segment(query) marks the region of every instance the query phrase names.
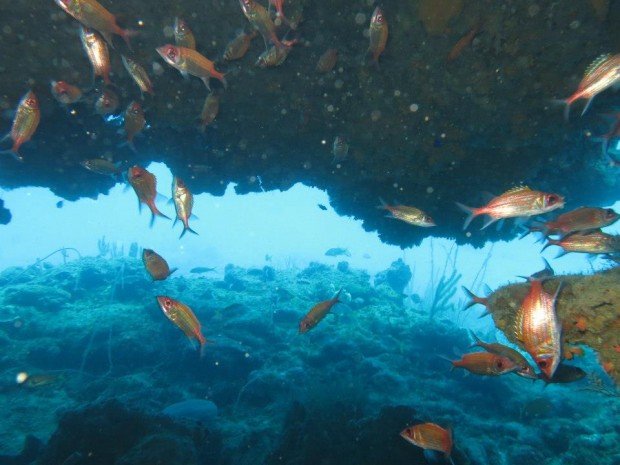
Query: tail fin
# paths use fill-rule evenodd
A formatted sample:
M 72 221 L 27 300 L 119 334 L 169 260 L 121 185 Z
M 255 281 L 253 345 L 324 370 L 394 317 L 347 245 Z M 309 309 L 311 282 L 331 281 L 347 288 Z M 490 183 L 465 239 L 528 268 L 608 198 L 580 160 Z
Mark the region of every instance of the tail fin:
M 471 222 L 478 214 L 477 209 L 470 207 L 467 206 L 458 202 L 456 202 L 456 204 L 460 209 L 468 214 L 468 216 L 465 221 L 463 228 L 463 230 L 466 230 L 468 226 L 469 226 Z
M 152 228 L 155 221 L 156 216 L 157 216 L 170 220 L 172 219 L 170 218 L 158 210 L 154 203 L 153 204 L 149 204 L 149 205 L 152 215 L 149 227 Z
M 547 243 L 545 244 L 541 250 L 541 252 L 543 251 L 547 248 L 552 245 L 560 245 L 558 240 L 551 239 L 547 239 Z
M 470 297 L 470 300 L 466 305 L 464 309 L 465 310 L 473 306 L 473 305 L 480 304 L 486 307 L 488 306 L 488 298 L 480 297 L 476 295 L 467 288 L 464 286 L 462 286 L 462 290 Z
M 333 298 L 331 299 L 335 302 L 333 303 L 340 303 L 342 302 L 339 298 L 340 295 L 343 289 L 344 288 L 340 288 Z
M 470 345 L 469 349 L 470 348 L 477 347 L 482 347 L 481 344 L 481 339 L 475 334 L 473 330 L 472 331 L 471 329 L 470 334 L 474 340 L 474 343 Z
M 437 354 L 435 355 L 440 358 L 449 362 L 450 362 L 451 366 L 450 371 L 451 372 L 455 369 L 455 365 L 453 360 L 443 355 Z
M 23 158 L 18 151 L 14 149 L 11 149 L 9 150 L 0 151 L 0 154 L 5 154 L 10 155 L 16 160 L 22 162 L 25 160 Z
M 186 228 L 185 226 L 179 238 L 181 238 L 186 234 L 184 233 L 189 232 L 193 234 L 197 235 L 199 234 L 188 226 Z M 176 218 L 175 221 L 176 223 Z
M 129 50 L 133 50 L 130 42 L 130 38 L 138 35 L 139 31 L 128 29 L 123 29 L 119 28 L 118 33 L 123 39 L 129 49 Z

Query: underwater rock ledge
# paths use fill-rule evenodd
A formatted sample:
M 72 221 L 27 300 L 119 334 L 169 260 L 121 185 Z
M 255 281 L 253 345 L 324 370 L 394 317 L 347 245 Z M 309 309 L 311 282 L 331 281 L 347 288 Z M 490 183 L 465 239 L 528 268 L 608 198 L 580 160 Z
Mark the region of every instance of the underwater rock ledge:
M 555 293 L 558 285 L 562 282 L 562 288 L 557 301 L 557 314 L 562 323 L 564 344 L 579 345 L 586 345 L 597 351 L 599 360 L 603 368 L 617 384 L 620 376 L 620 266 L 590 275 L 571 275 L 557 276 L 544 282 L 544 289 L 551 294 Z M 515 315 L 530 287 L 527 283 L 505 285 L 489 296 L 488 309 L 492 314 L 496 326 L 501 329 L 512 342 L 521 345 L 515 338 L 513 329 Z

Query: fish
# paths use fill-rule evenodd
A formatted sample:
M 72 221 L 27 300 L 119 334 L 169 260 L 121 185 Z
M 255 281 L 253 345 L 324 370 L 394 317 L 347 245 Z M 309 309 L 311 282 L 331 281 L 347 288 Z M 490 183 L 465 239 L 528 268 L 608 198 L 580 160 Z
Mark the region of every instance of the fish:
M 220 98 L 218 94 L 212 92 L 206 97 L 199 119 L 199 123 L 198 127 L 201 132 L 205 132 L 207 126 L 213 123 L 219 112 L 219 106 Z
M 613 161 L 609 154 L 609 143 L 614 140 L 620 137 L 620 112 L 616 112 L 613 116 L 614 120 L 608 132 L 592 139 L 594 141 L 601 142 L 601 146 L 602 154 L 604 158 L 609 158 Z
M 82 91 L 76 86 L 69 84 L 64 81 L 53 81 L 53 79 L 50 83 L 52 96 L 60 103 L 64 105 L 71 105 L 79 101 L 82 97 Z
M 620 215 L 610 208 L 588 207 L 581 207 L 558 216 L 557 218 L 543 223 L 535 223 L 529 227 L 529 232 L 540 232 L 545 236 L 554 235 L 565 236 L 577 232 L 587 232 L 609 226 L 617 221 L 620 217 Z
M 431 227 L 436 225 L 430 216 L 418 208 L 404 205 L 389 205 L 380 199 L 381 205 L 376 208 L 387 210 L 389 213 L 388 218 L 394 218 L 415 226 L 426 227 Z
M 120 168 L 120 162 L 114 163 L 106 159 L 100 158 L 96 158 L 94 159 L 87 159 L 80 162 L 81 166 L 90 171 L 95 173 L 108 176 L 112 176 L 114 178 L 122 176 L 122 171 Z
M 333 70 L 337 62 L 338 58 L 338 50 L 334 48 L 329 48 L 320 56 L 317 62 L 316 67 L 316 71 L 319 73 L 326 74 Z
M 111 81 L 109 76 L 111 69 L 110 59 L 108 47 L 106 43 L 100 35 L 95 31 L 86 27 L 82 26 L 80 28 L 80 37 L 83 47 L 92 66 L 93 70 L 93 85 L 97 77 L 101 77 L 106 85 L 110 85 Z
M 321 210 L 326 211 L 327 209 L 327 207 L 325 205 L 321 204 L 317 204 L 317 205 Z
M 196 274 L 200 274 L 205 273 L 212 272 L 216 271 L 216 268 L 202 267 L 195 267 L 190 270 L 190 273 Z
M 349 145 L 346 138 L 341 135 L 337 135 L 334 139 L 332 146 L 332 152 L 333 158 L 332 162 L 337 163 L 344 161 L 347 157 L 349 150 Z
M 128 169 L 127 176 L 128 181 L 133 188 L 139 200 L 139 207 L 141 208 L 142 203 L 146 204 L 149 208 L 152 214 L 150 225 L 152 228 L 156 215 L 167 219 L 171 219 L 159 211 L 155 203 L 156 195 L 157 197 L 156 184 L 156 179 L 154 175 L 145 169 L 137 165 L 135 165 Z
M 85 27 L 91 29 L 98 31 L 109 44 L 113 47 L 112 35 L 119 35 L 131 49 L 130 38 L 138 34 L 136 31 L 120 28 L 116 21 L 116 17 L 95 0 L 55 0 L 55 2 L 60 8 L 79 22 Z
M 62 208 L 64 205 L 64 201 L 59 201 L 56 203 L 56 207 L 58 208 Z
M 99 96 L 95 102 L 95 112 L 101 116 L 105 118 L 106 116 L 114 114 L 118 110 L 120 103 L 118 96 L 115 92 L 110 89 L 104 89 L 100 96 Z
M 546 384 L 557 383 L 571 383 L 579 380 L 585 378 L 587 373 L 585 371 L 578 367 L 573 366 L 560 363 L 552 377 L 550 378 L 541 375 L 540 377 Z
M 451 371 L 457 368 L 462 368 L 474 374 L 490 376 L 499 376 L 519 370 L 520 367 L 512 360 L 505 356 L 489 352 L 475 352 L 473 353 L 464 354 L 460 360 L 455 360 L 445 359 L 452 363 Z
M 370 23 L 370 44 L 368 49 L 368 53 L 371 57 L 373 63 L 378 66 L 379 57 L 383 52 L 385 48 L 388 36 L 388 25 L 382 10 L 378 5 L 372 15 Z
M 196 49 L 196 43 L 195 38 L 193 33 L 189 27 L 186 21 L 181 18 L 176 17 L 174 23 L 174 30 L 175 44 L 178 46 L 187 48 L 192 49 Z
M 296 25 L 291 23 L 285 16 L 283 10 L 283 8 L 284 0 L 269 0 L 270 7 L 272 4 L 276 9 L 276 20 L 279 20 L 278 19 L 282 21 L 293 30 L 296 29 Z
M 464 286 L 461 286 L 462 290 L 467 294 L 470 299 L 466 304 L 463 310 L 466 310 L 475 305 L 480 304 L 486 307 L 488 309 L 479 317 L 481 318 L 489 314 L 488 308 L 489 306 L 489 297 L 480 297 L 474 294 L 474 293 Z
M 272 46 L 270 47 L 260 55 L 254 65 L 261 68 L 274 67 L 280 66 L 285 61 L 297 40 L 282 40 L 282 47 L 276 46 Z
M 142 260 L 146 270 L 155 282 L 167 279 L 171 274 L 175 272 L 178 268 L 170 269 L 170 268 L 166 260 L 161 256 L 151 249 L 143 249 L 142 256 Z
M 556 312 L 557 297 L 561 289 L 561 284 L 559 284 L 554 295 L 549 294 L 543 290 L 542 280 L 530 280 L 530 288 L 515 316 L 514 329 L 515 338 L 520 342 L 547 379 L 551 379 L 562 358 L 562 328 Z
M 480 33 L 482 26 L 482 21 L 478 21 L 470 30 L 468 33 L 459 39 L 450 51 L 447 57 L 447 61 L 450 62 L 456 60 L 460 56 L 464 49 L 470 45 L 475 37 Z
M 169 44 L 167 44 L 156 49 L 159 54 L 164 60 L 168 64 L 179 70 L 181 74 L 185 77 L 189 74 L 200 78 L 204 83 L 208 90 L 210 90 L 209 79 L 212 77 L 218 79 L 226 89 L 227 85 L 224 75 L 216 70 L 213 62 L 205 57 L 195 50 L 183 47 L 179 47 Z
M 179 238 L 183 237 L 186 232 L 190 232 L 197 235 L 197 232 L 190 228 L 189 223 L 189 219 L 192 215 L 193 203 L 193 195 L 182 180 L 176 176 L 173 178 L 172 189 L 172 198 L 175 206 L 176 216 L 174 223 L 179 219 L 183 224 L 183 230 Z
M 558 254 L 556 259 L 570 252 L 597 254 L 612 254 L 620 252 L 620 235 L 613 235 L 607 234 L 599 230 L 594 231 L 582 234 L 575 233 L 556 240 L 548 238 L 547 242 L 541 250 L 541 252 L 550 246 L 555 245 L 564 249 Z
M 546 259 L 542 258 L 545 265 L 545 267 L 541 270 L 535 273 L 528 277 L 524 277 L 529 281 L 537 280 L 539 281 L 543 281 L 555 276 L 555 272 Z
M 326 256 L 345 256 L 350 257 L 351 255 L 348 249 L 342 248 L 329 248 L 325 253 Z
M 474 342 L 471 347 L 480 347 L 490 353 L 508 358 L 517 365 L 518 369 L 513 372 L 520 376 L 531 379 L 538 379 L 538 376 L 525 357 L 518 351 L 509 347 L 499 343 L 487 343 L 478 338 L 472 330 L 471 332 Z
M 612 86 L 616 84 L 620 81 L 620 54 L 605 54 L 599 56 L 588 66 L 584 75 L 575 92 L 567 98 L 560 101 L 565 107 L 564 112 L 564 119 L 569 120 L 570 105 L 580 99 L 587 99 L 587 102 L 582 112 L 582 116 L 588 110 L 595 96 Z
M 9 154 L 19 161 L 24 161 L 19 151 L 22 145 L 26 142 L 30 140 L 36 131 L 40 121 L 41 114 L 38 100 L 34 92 L 30 91 L 23 96 L 18 105 L 11 129 L 0 141 L 1 142 L 10 138 L 13 143 L 11 150 L 0 151 L 0 153 Z
M 270 43 L 279 48 L 283 48 L 284 46 L 277 37 L 276 31 L 276 27 L 267 10 L 259 3 L 253 0 L 239 0 L 242 11 L 252 26 L 260 33 L 264 40 L 266 49 Z
M 46 386 L 64 381 L 66 377 L 65 373 L 48 373 L 30 374 L 26 372 L 21 372 L 17 374 L 16 379 L 17 384 L 21 386 L 25 386 L 31 388 L 36 388 Z
M 564 198 L 557 194 L 549 193 L 533 190 L 526 186 L 521 186 L 509 190 L 499 196 L 493 198 L 490 202 L 483 206 L 478 208 L 472 208 L 457 202 L 456 205 L 462 210 L 468 213 L 463 229 L 466 229 L 474 218 L 481 215 L 487 215 L 490 217 L 484 224 L 482 229 L 484 229 L 499 219 L 517 217 L 532 216 L 549 212 L 564 206 Z
M 342 289 L 340 289 L 333 298 L 319 303 L 312 307 L 312 308 L 299 323 L 299 334 L 304 334 L 316 326 L 329 312 L 333 306 L 341 302 L 339 299 Z
M 137 151 L 133 142 L 135 136 L 140 133 L 146 125 L 145 116 L 141 104 L 133 100 L 128 106 L 125 112 L 124 119 L 124 129 L 126 136 L 126 144 L 130 147 L 133 152 L 137 152 Z
M 246 33 L 244 30 L 237 34 L 237 36 L 228 43 L 226 47 L 224 52 L 223 57 L 226 61 L 232 61 L 240 59 L 246 54 L 248 50 L 252 40 L 258 33 L 256 30 L 251 33 Z
M 169 297 L 160 295 L 156 297 L 158 303 L 161 309 L 168 319 L 178 327 L 191 340 L 195 339 L 199 344 L 201 357 L 204 355 L 207 342 L 211 343 L 212 341 L 206 339 L 202 333 L 201 324 L 190 307 L 180 302 Z
M 400 432 L 400 436 L 408 442 L 425 450 L 437 451 L 445 454 L 446 459 L 453 465 L 455 465 L 451 458 L 451 454 L 453 446 L 453 439 L 451 429 L 445 429 L 438 425 L 433 423 L 424 423 L 408 427 Z
M 140 89 L 142 97 L 144 93 L 148 93 L 154 95 L 153 85 L 146 71 L 142 66 L 132 59 L 122 54 L 122 61 L 125 68 L 134 81 Z

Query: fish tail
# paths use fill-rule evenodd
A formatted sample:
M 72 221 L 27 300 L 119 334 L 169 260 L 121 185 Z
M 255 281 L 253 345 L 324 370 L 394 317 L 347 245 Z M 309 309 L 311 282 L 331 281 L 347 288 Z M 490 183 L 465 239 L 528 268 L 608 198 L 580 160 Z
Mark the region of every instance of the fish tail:
M 130 29 L 123 29 L 119 27 L 118 27 L 116 31 L 117 34 L 122 37 L 126 44 L 129 49 L 129 50 L 133 50 L 131 44 L 130 39 L 138 35 L 139 31 L 134 30 Z
M 12 149 L 0 151 L 0 154 L 5 154 L 10 155 L 16 160 L 22 162 L 24 161 L 23 157 L 20 154 L 16 148 L 12 148 Z
M 469 347 L 469 348 L 478 347 L 482 347 L 481 343 L 481 339 L 475 334 L 473 330 L 470 330 L 470 334 L 474 341 Z
M 449 358 L 443 355 L 437 354 L 436 355 L 436 356 L 451 363 L 451 365 L 450 372 L 451 372 L 455 369 L 456 365 L 456 362 Z
M 184 233 L 189 232 L 193 234 L 197 235 L 199 234 L 188 226 L 186 228 L 185 226 L 179 238 L 181 238 L 186 234 Z M 176 220 L 175 221 L 176 223 Z
M 213 70 L 211 74 L 213 75 L 211 76 L 219 80 L 222 84 L 225 90 L 226 89 L 229 87 L 225 78 L 225 74 L 217 71 Z
M 474 294 L 474 293 L 464 286 L 462 286 L 462 290 L 467 294 L 470 299 L 470 300 L 466 305 L 464 309 L 465 310 L 473 306 L 473 305 L 480 304 L 486 307 L 488 304 L 488 299 L 486 298 L 480 297 Z
M 550 239 L 548 238 L 546 243 L 541 250 L 541 252 L 545 250 L 547 248 L 552 245 L 560 245 L 558 240 Z
M 172 219 L 170 218 L 157 209 L 156 204 L 155 206 L 154 202 L 149 202 L 148 205 L 151 211 L 152 215 L 149 227 L 153 228 L 152 227 L 155 221 L 155 219 L 157 216 L 170 220 Z
M 342 286 L 337 292 L 333 298 L 334 303 L 341 303 L 341 299 L 340 301 L 339 297 L 343 289 Z
M 466 230 L 470 224 L 473 219 L 480 214 L 479 209 L 470 207 L 458 202 L 455 202 L 458 207 L 463 211 L 467 213 L 468 215 L 464 223 L 463 230 Z
M 179 269 L 175 267 L 175 268 L 170 269 L 168 275 L 168 277 L 178 270 Z

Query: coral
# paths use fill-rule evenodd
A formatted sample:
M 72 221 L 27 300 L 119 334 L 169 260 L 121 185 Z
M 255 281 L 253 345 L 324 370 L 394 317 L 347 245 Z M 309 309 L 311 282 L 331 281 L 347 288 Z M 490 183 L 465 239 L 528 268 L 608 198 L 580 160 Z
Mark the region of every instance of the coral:
M 404 263 L 402 259 L 399 259 L 392 263 L 389 269 L 379 273 L 375 277 L 375 285 L 387 284 L 395 293 L 402 295 L 405 288 L 413 276 L 410 267 Z

